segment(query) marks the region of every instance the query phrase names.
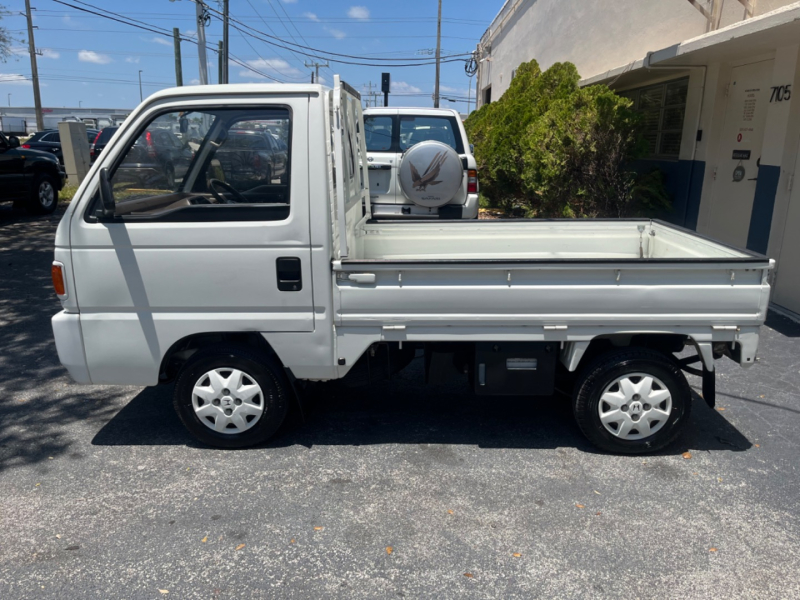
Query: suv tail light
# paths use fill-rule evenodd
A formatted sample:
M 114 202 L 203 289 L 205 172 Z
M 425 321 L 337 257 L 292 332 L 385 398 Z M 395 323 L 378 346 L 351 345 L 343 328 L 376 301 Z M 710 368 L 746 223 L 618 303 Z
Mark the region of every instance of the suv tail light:
M 94 156 L 95 152 L 95 147 L 98 140 L 102 132 L 100 132 L 99 131 L 90 147 L 90 156 Z
M 63 273 L 63 264 L 54 261 L 51 268 L 51 275 L 54 288 L 57 295 L 62 296 L 66 295 L 65 285 Z
M 31 148 L 30 144 L 22 144 L 20 147 L 24 149 L 29 149 Z
M 468 176 L 467 193 L 478 193 L 478 183 L 477 170 L 469 169 L 468 172 Z
M 156 156 L 156 152 L 151 132 L 148 131 L 146 134 L 146 138 L 147 152 L 149 156 L 154 157 Z

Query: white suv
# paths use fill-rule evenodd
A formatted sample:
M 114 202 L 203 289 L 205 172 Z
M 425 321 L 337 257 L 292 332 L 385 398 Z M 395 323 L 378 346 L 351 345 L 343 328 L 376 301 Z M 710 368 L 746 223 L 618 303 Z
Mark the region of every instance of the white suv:
M 373 216 L 380 219 L 391 218 L 413 218 L 473 219 L 478 217 L 478 186 L 476 164 L 459 112 L 451 109 L 393 108 L 369 108 L 364 111 L 365 138 L 368 156 L 371 206 Z M 413 148 L 421 142 L 429 142 L 423 146 Z M 452 168 L 461 163 L 458 169 Z

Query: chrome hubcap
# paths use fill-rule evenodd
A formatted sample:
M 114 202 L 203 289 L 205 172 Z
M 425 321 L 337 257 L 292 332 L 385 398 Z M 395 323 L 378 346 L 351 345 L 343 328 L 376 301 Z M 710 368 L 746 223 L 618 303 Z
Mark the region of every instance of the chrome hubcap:
M 209 428 L 220 433 L 234 434 L 243 432 L 253 427 L 264 413 L 264 399 L 262 391 L 256 380 L 244 372 L 233 368 L 218 368 L 204 374 L 197 381 L 192 392 L 192 405 L 200 421 Z
M 653 435 L 665 425 L 672 411 L 672 402 L 671 395 L 666 385 L 656 377 L 643 373 L 633 373 L 618 378 L 607 387 L 601 396 L 598 408 L 600 420 L 607 431 L 619 438 L 627 440 L 639 440 Z
M 47 181 L 43 181 L 40 185 L 39 190 L 39 201 L 43 207 L 47 207 L 51 206 L 54 200 L 54 190 L 51 184 Z

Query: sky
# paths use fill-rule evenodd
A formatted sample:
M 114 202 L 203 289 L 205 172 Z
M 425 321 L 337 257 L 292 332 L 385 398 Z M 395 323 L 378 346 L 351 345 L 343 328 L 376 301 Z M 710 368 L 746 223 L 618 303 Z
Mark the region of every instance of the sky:
M 360 64 L 370 59 L 397 59 L 392 66 L 369 66 L 332 63 L 319 71 L 323 83 L 331 84 L 334 72 L 365 96 L 370 82 L 380 92 L 381 72 L 391 72 L 392 84 L 391 106 L 432 106 L 435 65 L 399 67 L 406 59 L 433 61 L 436 42 L 437 0 L 404 0 L 400 2 L 357 0 L 230 0 L 230 55 L 229 82 L 270 82 L 272 77 L 287 82 L 309 82 L 311 70 L 303 62 L 322 61 L 304 56 L 296 45 L 360 58 L 339 58 Z M 41 91 L 43 107 L 85 107 L 134 108 L 139 102 L 139 73 L 141 69 L 143 96 L 176 85 L 172 38 L 93 15 L 51 0 L 32 0 Z M 0 23 L 16 39 L 11 60 L 0 64 L 0 106 L 33 106 L 24 0 L 0 0 L 5 9 Z M 177 26 L 184 35 L 197 39 L 196 7 L 192 0 L 138 0 L 125 2 L 104 0 L 63 0 L 69 4 L 91 10 L 111 11 L 139 21 L 143 26 L 170 31 Z M 479 39 L 501 7 L 503 0 L 442 0 L 442 56 L 472 53 Z M 463 55 L 441 65 L 441 105 L 467 112 L 469 98 L 475 107 L 474 79 L 465 75 Z M 198 46 L 186 40 L 181 43 L 184 85 L 199 83 Z M 205 28 L 207 42 L 215 47 L 222 38 L 222 24 L 215 10 L 221 11 L 221 1 L 208 0 L 212 22 Z M 209 82 L 218 82 L 217 53 L 208 52 Z M 245 34 L 234 27 L 248 31 L 262 40 Z

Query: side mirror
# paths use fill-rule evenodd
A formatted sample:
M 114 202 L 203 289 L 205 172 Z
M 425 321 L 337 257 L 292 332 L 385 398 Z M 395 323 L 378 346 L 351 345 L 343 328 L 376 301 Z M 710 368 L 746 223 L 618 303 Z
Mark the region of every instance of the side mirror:
M 20 142 L 17 136 L 9 136 L 8 139 L 9 144 L 11 148 L 16 148 L 20 146 Z
M 115 217 L 115 204 L 113 196 L 113 189 L 110 181 L 108 168 L 102 168 L 99 173 L 100 183 L 99 190 L 102 207 L 98 212 L 97 216 L 105 219 L 109 219 Z

